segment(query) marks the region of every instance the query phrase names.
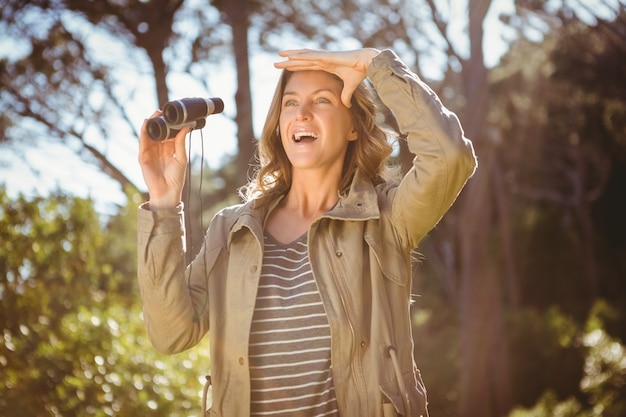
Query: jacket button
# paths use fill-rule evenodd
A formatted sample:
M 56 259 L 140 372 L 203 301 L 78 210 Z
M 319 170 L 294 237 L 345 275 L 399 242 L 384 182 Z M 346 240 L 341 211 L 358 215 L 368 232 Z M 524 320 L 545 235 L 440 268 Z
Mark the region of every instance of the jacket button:
M 366 347 L 366 343 L 365 341 L 361 341 L 361 348 L 365 348 Z
M 242 357 L 239 358 L 239 363 L 240 365 L 244 365 L 244 358 Z
M 342 257 L 342 253 L 341 251 L 337 251 L 336 254 L 337 257 Z

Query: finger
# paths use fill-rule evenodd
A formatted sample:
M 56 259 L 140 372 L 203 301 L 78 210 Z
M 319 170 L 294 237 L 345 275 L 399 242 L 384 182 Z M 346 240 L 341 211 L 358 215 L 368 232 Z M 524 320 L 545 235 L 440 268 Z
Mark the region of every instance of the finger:
M 342 89 L 341 96 L 341 100 L 345 107 L 350 108 L 351 108 L 352 104 L 351 105 L 351 100 L 354 90 L 354 89 L 347 87 L 349 86 L 344 85 L 344 88 Z
M 289 58 L 289 57 L 298 56 L 304 56 L 317 54 L 322 51 L 319 50 L 307 49 L 294 49 L 290 50 L 283 50 L 278 52 L 279 56 Z
M 147 135 L 147 124 L 148 120 L 159 116 L 163 113 L 159 110 L 155 110 L 152 115 L 145 119 L 144 120 L 141 128 L 141 132 L 143 135 L 144 131 Z
M 315 61 L 286 61 L 282 62 L 278 62 L 273 65 L 279 69 L 285 69 L 291 71 L 316 70 L 327 70 L 328 67 L 325 65 L 321 65 Z
M 348 108 L 352 107 L 351 106 L 351 99 L 354 92 L 358 86 L 358 84 L 353 84 L 348 82 L 344 82 L 344 86 L 342 90 L 341 96 L 341 100 L 344 105 Z
M 342 102 L 346 108 L 351 108 L 351 101 L 352 93 L 347 91 L 344 87 L 344 90 L 342 90 L 341 99 Z
M 161 115 L 161 110 L 156 110 L 150 117 L 144 120 L 140 130 L 139 147 L 140 152 L 147 150 L 150 144 L 150 140 L 147 132 L 147 128 L 148 120 Z
M 325 63 L 330 60 L 330 53 L 325 51 L 319 51 L 304 49 L 299 50 L 292 50 L 280 51 L 279 54 L 282 57 L 287 58 L 287 60 L 279 62 L 281 64 L 296 62 L 303 63 L 309 62 L 310 63 L 317 62 L 321 62 Z
M 180 163 L 185 164 L 187 160 L 186 147 L 186 139 L 185 141 L 186 136 L 191 130 L 191 128 L 184 128 L 179 131 L 174 138 L 174 152 L 175 152 L 174 156 Z

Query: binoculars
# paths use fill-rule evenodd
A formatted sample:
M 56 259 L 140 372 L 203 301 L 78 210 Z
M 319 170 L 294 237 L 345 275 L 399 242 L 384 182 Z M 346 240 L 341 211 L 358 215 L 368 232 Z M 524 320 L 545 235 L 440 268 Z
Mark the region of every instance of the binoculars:
M 196 97 L 170 101 L 164 104 L 163 109 L 163 115 L 149 119 L 147 126 L 147 132 L 150 138 L 154 141 L 162 141 L 174 137 L 183 128 L 200 129 L 205 126 L 207 117 L 212 114 L 222 113 L 224 106 L 222 99 L 218 98 L 194 98 Z

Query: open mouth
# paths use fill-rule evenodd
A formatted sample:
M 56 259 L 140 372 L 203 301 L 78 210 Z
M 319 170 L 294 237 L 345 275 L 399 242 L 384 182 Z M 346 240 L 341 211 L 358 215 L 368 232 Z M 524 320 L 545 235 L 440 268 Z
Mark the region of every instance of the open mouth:
M 299 143 L 303 141 L 307 142 L 316 140 L 318 137 L 317 133 L 302 131 L 304 132 L 298 132 L 293 135 L 293 140 L 297 143 Z

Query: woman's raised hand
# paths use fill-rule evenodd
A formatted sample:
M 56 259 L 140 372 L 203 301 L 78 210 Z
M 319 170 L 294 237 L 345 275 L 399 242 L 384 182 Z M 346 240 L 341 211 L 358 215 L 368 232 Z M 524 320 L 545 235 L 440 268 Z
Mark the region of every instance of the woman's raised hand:
M 175 138 L 162 141 L 154 141 L 149 138 L 147 131 L 147 120 L 145 120 L 141 128 L 138 159 L 150 197 L 149 205 L 151 209 L 167 209 L 176 207 L 181 201 L 187 163 L 187 157 L 185 149 L 185 136 L 190 129 L 181 129 Z M 151 117 L 161 116 L 162 112 L 156 111 Z
M 319 50 L 299 49 L 301 50 L 287 50 L 279 52 L 280 56 L 287 58 L 286 61 L 278 62 L 274 64 L 276 68 L 285 69 L 291 71 L 316 70 L 322 70 L 336 75 L 342 79 L 344 83 L 341 99 L 344 105 L 349 108 L 351 105 L 350 101 L 353 93 L 358 86 L 366 77 L 366 73 L 367 67 L 374 56 L 380 52 L 376 49 L 370 48 L 366 48 L 357 50 L 334 52 Z

